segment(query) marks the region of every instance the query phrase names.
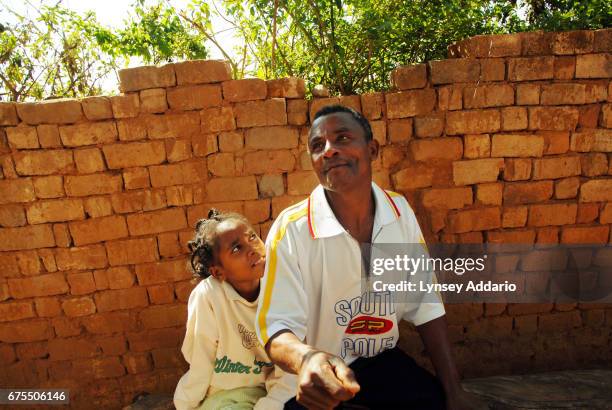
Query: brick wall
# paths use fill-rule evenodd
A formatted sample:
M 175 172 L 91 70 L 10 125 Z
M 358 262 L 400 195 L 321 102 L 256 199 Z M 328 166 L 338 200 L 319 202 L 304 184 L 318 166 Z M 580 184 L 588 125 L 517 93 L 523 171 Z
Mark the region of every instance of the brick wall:
M 310 117 L 324 104 L 341 103 L 361 111 L 369 120 L 382 149 L 375 165 L 375 180 L 383 186 L 404 193 L 414 208 L 429 242 L 519 242 L 538 243 L 609 242 L 612 219 L 612 30 L 474 37 L 450 47 L 448 60 L 397 68 L 392 75 L 393 91 L 306 101 L 303 80 L 293 78 L 265 81 L 258 79 L 231 80 L 229 65 L 219 61 L 195 61 L 123 70 L 120 74 L 123 95 L 0 105 L 0 387 L 54 386 L 70 388 L 77 407 L 116 407 L 141 391 L 172 391 L 185 366 L 180 354 L 188 296 L 192 287 L 186 265 L 186 242 L 191 236 L 193 223 L 212 207 L 244 213 L 264 236 L 281 209 L 305 197 L 316 183 L 305 148 Z M 612 305 L 520 305 L 476 304 L 447 306 L 450 332 L 459 367 L 466 376 L 528 372 L 558 368 L 609 366 L 612 362 Z M 417 333 L 406 325 L 401 346 L 426 363 Z

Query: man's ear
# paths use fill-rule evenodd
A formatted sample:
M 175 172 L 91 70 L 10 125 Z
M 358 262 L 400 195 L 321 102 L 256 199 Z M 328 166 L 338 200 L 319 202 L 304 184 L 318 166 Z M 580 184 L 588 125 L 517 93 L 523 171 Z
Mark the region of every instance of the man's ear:
M 222 281 L 225 277 L 223 268 L 217 265 L 213 265 L 208 268 L 210 274 L 217 279 Z
M 368 148 L 370 152 L 371 160 L 374 161 L 378 156 L 380 147 L 378 142 L 376 139 L 372 138 L 372 140 L 368 141 Z

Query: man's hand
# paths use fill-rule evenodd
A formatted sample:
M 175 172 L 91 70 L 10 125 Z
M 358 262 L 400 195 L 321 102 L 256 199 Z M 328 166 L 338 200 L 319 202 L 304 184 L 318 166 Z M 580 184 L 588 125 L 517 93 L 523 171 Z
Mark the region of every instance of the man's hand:
M 446 401 L 446 410 L 486 410 L 490 407 L 477 395 L 466 391 L 461 388 L 459 388 L 452 393 L 447 394 Z
M 298 375 L 298 390 L 296 398 L 298 402 L 309 409 L 319 409 L 323 410 L 332 409 L 339 405 L 343 401 L 351 399 L 360 390 L 360 386 L 355 379 L 353 371 L 339 357 L 331 355 L 322 351 L 313 350 L 305 354 Z

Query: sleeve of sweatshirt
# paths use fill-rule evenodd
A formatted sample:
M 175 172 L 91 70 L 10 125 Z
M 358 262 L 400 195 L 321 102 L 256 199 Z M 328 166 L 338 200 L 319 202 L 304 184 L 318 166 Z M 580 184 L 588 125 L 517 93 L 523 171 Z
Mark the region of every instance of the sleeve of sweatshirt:
M 271 372 L 266 381 L 266 385 L 267 395 L 259 399 L 254 408 L 254 410 L 282 410 L 285 403 L 296 395 L 297 389 L 297 377 L 296 375 L 285 372 L 277 366 L 275 366 L 273 371 Z
M 174 394 L 174 404 L 177 410 L 196 409 L 205 396 L 209 387 L 214 366 L 218 339 L 218 333 L 214 313 L 208 295 L 209 288 L 200 283 L 194 290 L 190 296 L 188 304 L 188 315 L 185 338 L 182 347 L 183 356 L 190 366 L 189 370 L 181 377 Z

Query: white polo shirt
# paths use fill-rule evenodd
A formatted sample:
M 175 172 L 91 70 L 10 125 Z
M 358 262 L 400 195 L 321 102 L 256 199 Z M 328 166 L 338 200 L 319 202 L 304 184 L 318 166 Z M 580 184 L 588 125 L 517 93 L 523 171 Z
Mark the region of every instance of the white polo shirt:
M 370 357 L 395 346 L 399 338 L 398 323 L 400 318 L 419 325 L 444 315 L 443 303 L 411 303 L 393 304 L 390 292 L 362 292 L 362 266 L 360 245 L 337 220 L 326 199 L 323 186 L 319 185 L 306 200 L 284 210 L 274 223 L 266 240 L 267 256 L 266 272 L 261 287 L 255 328 L 262 345 L 266 344 L 271 336 L 282 330 L 288 329 L 307 344 L 341 357 L 349 364 L 358 357 Z M 382 190 L 373 182 L 375 209 L 372 239 L 373 244 L 390 243 L 425 243 L 413 210 L 402 195 Z

